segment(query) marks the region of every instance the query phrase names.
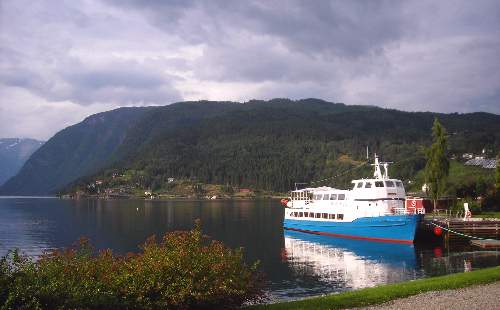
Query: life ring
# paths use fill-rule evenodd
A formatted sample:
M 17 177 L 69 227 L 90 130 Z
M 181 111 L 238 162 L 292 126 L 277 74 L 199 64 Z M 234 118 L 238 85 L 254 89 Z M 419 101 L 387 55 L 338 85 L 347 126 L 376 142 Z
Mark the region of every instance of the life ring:
M 414 209 L 416 206 L 416 201 L 414 200 L 411 201 L 411 205 Z
M 280 202 L 283 206 L 287 206 L 288 200 L 284 198 L 283 199 L 282 198 Z

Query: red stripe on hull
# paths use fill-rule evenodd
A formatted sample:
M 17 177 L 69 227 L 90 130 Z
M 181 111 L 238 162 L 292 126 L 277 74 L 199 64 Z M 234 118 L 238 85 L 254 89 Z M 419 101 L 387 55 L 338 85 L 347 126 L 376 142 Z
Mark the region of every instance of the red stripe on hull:
M 291 228 L 284 227 L 284 229 L 289 230 L 306 233 L 336 237 L 353 239 L 362 240 L 366 240 L 380 242 L 395 243 L 410 244 L 414 244 L 413 240 L 387 239 L 389 238 L 380 238 L 364 237 L 348 235 L 329 233 L 325 232 L 313 231 L 299 229 Z

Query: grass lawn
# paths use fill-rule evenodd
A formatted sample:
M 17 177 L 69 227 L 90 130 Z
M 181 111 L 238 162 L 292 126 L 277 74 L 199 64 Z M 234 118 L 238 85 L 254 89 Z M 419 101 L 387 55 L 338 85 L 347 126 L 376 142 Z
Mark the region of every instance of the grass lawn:
M 258 309 L 339 309 L 358 307 L 383 303 L 392 300 L 430 291 L 442 290 L 459 288 L 478 284 L 482 284 L 500 281 L 500 266 L 483 269 L 471 272 L 454 274 L 411 281 L 394 284 L 380 286 L 342 293 L 304 299 L 296 301 L 265 305 L 254 306 Z
M 473 217 L 484 218 L 496 218 L 500 219 L 500 212 L 483 212 L 479 214 L 474 214 Z

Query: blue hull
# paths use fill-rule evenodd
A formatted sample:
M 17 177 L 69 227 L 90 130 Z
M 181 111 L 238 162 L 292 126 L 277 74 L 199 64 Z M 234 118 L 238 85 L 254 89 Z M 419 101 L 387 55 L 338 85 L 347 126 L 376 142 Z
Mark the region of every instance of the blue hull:
M 337 237 L 385 242 L 408 243 L 413 243 L 417 227 L 423 216 L 421 215 L 389 215 L 391 216 L 369 217 L 359 218 L 351 222 L 316 221 L 289 219 L 284 219 L 284 228 L 288 230 Z

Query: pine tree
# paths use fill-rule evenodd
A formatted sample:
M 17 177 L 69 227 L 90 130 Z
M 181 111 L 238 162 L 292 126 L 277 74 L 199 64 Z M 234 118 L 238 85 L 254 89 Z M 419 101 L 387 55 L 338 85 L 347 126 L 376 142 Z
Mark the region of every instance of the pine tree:
M 427 161 L 425 169 L 425 174 L 426 182 L 428 186 L 430 195 L 433 201 L 434 211 L 436 210 L 437 201 L 444 192 L 445 191 L 446 181 L 449 171 L 449 161 L 446 155 L 447 147 L 447 138 L 446 131 L 437 118 L 435 118 L 432 130 L 433 143 L 429 149 L 426 152 Z

